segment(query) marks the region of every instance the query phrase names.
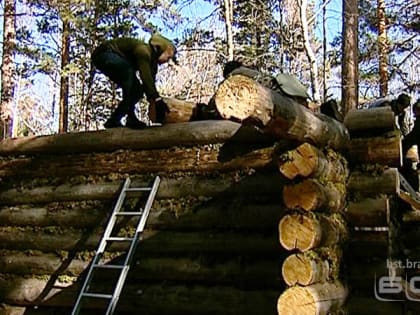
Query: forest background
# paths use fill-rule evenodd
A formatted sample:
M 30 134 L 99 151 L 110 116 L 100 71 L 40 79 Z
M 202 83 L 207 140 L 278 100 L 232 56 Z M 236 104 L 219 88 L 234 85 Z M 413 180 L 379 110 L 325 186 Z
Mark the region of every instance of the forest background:
M 291 73 L 305 84 L 313 102 L 318 104 L 331 98 L 340 100 L 344 87 L 342 74 L 346 65 L 346 44 L 350 39 L 343 36 L 343 25 L 349 17 L 356 16 L 356 38 L 352 39 L 356 48 L 358 65 L 356 104 L 374 98 L 397 95 L 402 92 L 408 93 L 413 99 L 419 97 L 420 57 L 420 2 L 416 0 L 292 0 L 53 0 L 2 0 L 2 33 L 1 104 L 1 138 L 103 129 L 104 122 L 121 98 L 120 90 L 90 65 L 90 55 L 94 48 L 105 39 L 121 36 L 150 37 L 151 33 L 157 31 L 174 40 L 178 48 L 179 66 L 169 65 L 160 66 L 156 84 L 161 95 L 205 104 L 214 93 L 222 79 L 222 67 L 227 60 L 239 59 L 261 71 L 274 75 L 280 72 Z

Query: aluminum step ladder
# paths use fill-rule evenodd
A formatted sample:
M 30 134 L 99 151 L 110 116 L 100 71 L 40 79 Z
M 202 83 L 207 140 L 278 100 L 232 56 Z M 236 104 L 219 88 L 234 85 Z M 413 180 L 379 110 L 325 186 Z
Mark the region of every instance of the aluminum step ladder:
M 87 298 L 100 299 L 105 300 L 107 304 L 105 315 L 113 315 L 129 270 L 131 261 L 138 243 L 142 234 L 160 183 L 160 177 L 156 176 L 151 187 L 139 188 L 130 188 L 131 181 L 129 177 L 126 178 L 119 195 L 103 235 L 90 266 L 84 282 L 82 286 L 73 309 L 71 315 L 78 315 L 82 307 L 82 300 Z M 108 294 L 91 292 L 89 290 L 92 279 L 95 271 L 100 269 L 111 269 L 119 271 L 116 283 L 112 293 Z M 111 242 L 124 242 L 129 244 L 123 264 L 116 264 L 114 265 L 101 263 L 100 261 L 107 247 Z M 118 237 L 112 236 L 117 220 L 122 217 L 139 217 L 134 235 L 131 237 Z M 149 192 L 144 208 L 134 212 L 121 211 L 128 193 L 142 193 Z

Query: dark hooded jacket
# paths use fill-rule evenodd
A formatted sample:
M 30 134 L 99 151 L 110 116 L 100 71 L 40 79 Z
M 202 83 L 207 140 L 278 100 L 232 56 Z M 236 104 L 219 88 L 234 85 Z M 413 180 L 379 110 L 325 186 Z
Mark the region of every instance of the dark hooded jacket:
M 153 34 L 148 43 L 145 43 L 143 39 L 130 38 L 126 37 L 109 40 L 104 42 L 93 51 L 92 58 L 103 51 L 113 51 L 128 61 L 139 71 L 145 93 L 148 99 L 155 99 L 159 96 L 155 84 L 159 56 L 170 46 L 174 49 L 174 53 L 176 49 L 173 43 L 164 37 L 158 34 Z

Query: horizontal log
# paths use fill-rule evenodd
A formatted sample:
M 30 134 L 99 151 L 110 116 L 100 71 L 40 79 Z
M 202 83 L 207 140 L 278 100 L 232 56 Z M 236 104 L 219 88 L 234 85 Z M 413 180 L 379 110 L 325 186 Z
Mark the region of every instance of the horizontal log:
M 178 172 L 192 172 L 196 173 L 213 172 L 226 172 L 243 169 L 259 169 L 269 167 L 272 162 L 272 148 L 264 148 L 251 151 L 241 155 L 235 156 L 224 162 L 219 162 L 220 145 L 212 145 L 214 146 L 176 147 L 168 149 L 136 151 L 120 150 L 110 153 L 69 154 L 60 156 L 52 155 L 41 155 L 0 160 L 0 176 L 5 179 L 17 180 L 21 178 L 64 177 L 83 175 L 107 175 L 112 173 L 127 174 L 148 174 L 155 173 L 166 174 Z
M 343 219 L 338 215 L 328 215 L 309 213 L 302 214 L 295 213 L 286 215 L 280 220 L 279 227 L 279 236 L 280 244 L 287 250 L 292 250 L 297 249 L 303 252 L 319 247 L 325 247 L 339 244 L 341 242 L 346 238 L 347 231 Z
M 223 194 L 247 194 L 252 195 L 259 194 L 263 195 L 272 194 L 277 194 L 285 180 L 278 174 L 269 174 L 257 173 L 239 178 L 236 174 L 210 178 L 195 176 L 180 178 L 175 178 L 161 177 L 161 182 L 156 196 L 158 199 L 167 198 L 178 198 L 188 196 L 208 196 L 210 197 Z M 122 181 L 100 182 L 85 184 L 67 184 L 25 188 L 23 187 L 8 189 L 0 191 L 0 205 L 30 204 L 69 201 L 106 200 L 115 199 L 118 194 Z M 132 187 L 145 187 L 150 186 L 150 181 L 138 180 L 134 179 L 132 182 Z
M 391 133 L 388 133 L 382 136 L 367 138 L 354 138 L 350 140 L 347 155 L 348 161 L 354 164 L 366 163 L 369 164 L 379 164 L 394 167 L 400 167 L 402 164 L 402 147 L 401 138 L 399 132 L 395 132 Z
M 145 231 L 139 246 L 141 252 L 164 255 L 192 253 L 223 253 L 226 255 L 246 255 L 250 254 L 271 256 L 279 254 L 280 247 L 275 235 L 268 235 L 260 233 L 250 233 L 246 234 L 227 232 L 201 232 Z M 101 231 L 84 231 L 73 229 L 68 229 L 55 227 L 37 228 L 24 228 L 6 227 L 0 229 L 0 241 L 2 248 L 12 250 L 39 250 L 45 252 L 67 251 L 80 250 L 92 250 L 96 248 L 102 235 Z M 118 243 L 106 248 L 110 251 L 123 251 L 127 249 L 126 245 Z
M 303 143 L 295 149 L 282 154 L 278 159 L 278 166 L 281 173 L 288 179 L 293 179 L 298 176 L 303 177 L 322 178 L 323 181 L 344 182 L 347 178 L 349 174 L 347 163 L 343 156 L 331 150 L 327 150 L 325 155 L 323 151 L 308 143 Z
M 337 281 L 335 282 L 330 282 L 315 284 L 303 287 L 299 286 L 290 287 L 281 294 L 278 300 L 277 309 L 279 315 L 291 315 L 295 314 L 304 315 L 326 315 L 339 309 L 344 305 L 348 294 L 348 291 L 342 283 Z
M 219 285 L 227 285 L 251 289 L 260 288 L 270 288 L 277 289 L 281 286 L 281 282 L 278 270 L 280 258 L 260 260 L 241 258 L 228 259 L 221 257 L 213 256 L 159 257 L 147 256 L 142 252 L 134 257 L 126 284 L 133 284 L 143 282 L 153 282 L 168 281 L 186 284 Z M 0 257 L 0 268 L 3 273 L 25 276 L 32 275 L 60 275 L 79 277 L 91 261 L 78 258 L 83 257 L 83 253 L 75 253 L 73 257 L 60 257 L 56 254 L 37 252 L 26 253 L 17 251 L 8 251 L 2 250 Z M 107 270 L 96 270 L 95 279 L 102 282 L 112 281 L 115 274 Z M 113 259 L 107 259 L 108 264 L 122 264 L 123 256 Z
M 344 212 L 345 216 L 347 220 L 351 226 L 387 226 L 387 215 L 390 210 L 390 202 L 389 198 L 385 195 L 381 195 L 375 198 L 368 198 L 360 200 L 354 201 L 350 201 L 347 207 Z
M 236 288 L 221 286 L 210 287 L 196 286 L 145 284 L 138 284 L 125 286 L 119 300 L 116 314 L 123 313 L 137 313 L 140 308 L 143 313 L 152 315 L 167 314 L 220 314 L 232 315 L 243 314 L 275 314 L 275 306 L 278 290 L 241 290 Z M 28 306 L 32 305 L 65 307 L 72 308 L 78 292 L 76 287 L 64 288 L 63 283 L 57 283 L 56 288 L 50 290 L 47 296 L 42 301 L 35 301 L 47 284 L 45 280 L 31 279 L 8 279 L 0 276 L 0 288 L 13 288 L 1 293 L 1 300 L 13 305 Z M 89 309 L 89 314 L 94 314 L 95 310 L 100 310 L 104 306 L 96 300 L 86 303 L 84 310 Z
M 215 94 L 215 105 L 219 113 L 223 118 L 238 121 L 245 121 L 252 124 L 253 123 L 263 128 L 266 133 L 274 136 L 279 139 L 286 138 L 303 142 L 309 142 L 319 147 L 324 147 L 328 146 L 338 150 L 342 149 L 346 146 L 349 139 L 348 132 L 344 125 L 333 119 L 324 115 L 320 116 L 315 115 L 312 111 L 296 102 L 291 98 L 276 92 L 263 86 L 256 81 L 244 75 L 233 75 L 222 82 Z
M 344 124 L 347 128 L 352 136 L 356 135 L 361 136 L 372 136 L 371 131 L 377 132 L 379 130 L 383 132 L 390 131 L 395 129 L 395 114 L 389 106 L 379 107 L 374 108 L 362 109 L 350 110 L 346 115 L 344 119 Z
M 356 194 L 362 196 L 367 196 L 371 197 L 375 195 L 382 194 L 387 194 L 392 195 L 396 194 L 399 190 L 400 185 L 398 169 L 396 168 L 385 168 L 384 170 L 376 172 L 366 172 L 356 171 L 351 173 L 348 181 L 347 186 L 349 193 Z
M 241 230 L 275 230 L 277 223 L 286 210 L 275 202 L 252 201 L 241 198 L 233 198 L 228 202 L 223 198 L 205 201 L 200 198 L 181 198 L 177 199 L 167 199 L 155 200 L 147 222 L 147 227 L 152 229 L 167 230 L 185 230 L 183 231 L 218 229 Z M 43 206 L 24 205 L 8 207 L 0 207 L 0 226 L 24 226 L 41 227 L 54 226 L 83 228 L 96 227 L 104 222 L 112 208 L 111 202 L 107 201 L 101 202 L 90 202 L 54 203 Z M 128 226 L 135 226 L 136 218 L 124 223 Z
M 51 154 L 56 155 L 81 153 L 104 152 L 110 152 L 122 149 L 133 150 L 156 149 L 167 148 L 177 146 L 190 146 L 217 143 L 222 143 L 228 141 L 242 143 L 254 143 L 261 140 L 263 136 L 253 128 L 246 127 L 232 121 L 216 120 L 209 121 L 200 121 L 184 123 L 170 124 L 159 127 L 152 127 L 140 130 L 136 130 L 127 128 L 114 128 L 105 130 L 40 136 L 32 136 L 7 139 L 0 141 L 0 155 L 6 156 L 11 155 Z
M 286 207 L 290 209 L 302 209 L 308 211 L 313 211 L 322 209 L 326 211 L 337 212 L 343 209 L 345 205 L 346 193 L 345 185 L 331 182 L 323 183 L 315 179 L 308 178 L 296 184 L 286 185 L 283 188 L 283 200 Z

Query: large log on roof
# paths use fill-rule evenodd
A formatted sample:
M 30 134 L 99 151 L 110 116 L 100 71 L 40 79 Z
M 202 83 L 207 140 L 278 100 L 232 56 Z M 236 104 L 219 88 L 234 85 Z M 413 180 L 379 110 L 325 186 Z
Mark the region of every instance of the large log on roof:
M 110 152 L 121 149 L 130 149 L 135 150 L 165 148 L 176 146 L 190 146 L 204 144 L 231 142 L 248 143 L 260 142 L 269 139 L 269 137 L 263 136 L 253 128 L 245 127 L 240 124 L 231 121 L 217 120 L 201 121 L 172 124 L 167 124 L 160 127 L 153 127 L 137 130 L 126 128 L 116 128 L 97 131 L 70 133 L 60 134 L 45 136 L 33 136 L 7 139 L 0 141 L 0 155 L 39 154 L 39 153 L 54 154 L 61 154 L 89 152 Z
M 238 121 L 244 121 L 258 125 L 267 133 L 273 135 L 278 138 L 287 138 L 304 142 L 310 142 L 319 147 L 324 147 L 328 146 L 338 150 L 345 147 L 349 138 L 348 132 L 344 125 L 333 119 L 324 115 L 315 115 L 312 111 L 296 102 L 291 98 L 276 92 L 263 86 L 251 78 L 241 75 L 233 75 L 224 81 L 219 87 L 215 95 L 214 99 L 217 110 L 223 118 Z

